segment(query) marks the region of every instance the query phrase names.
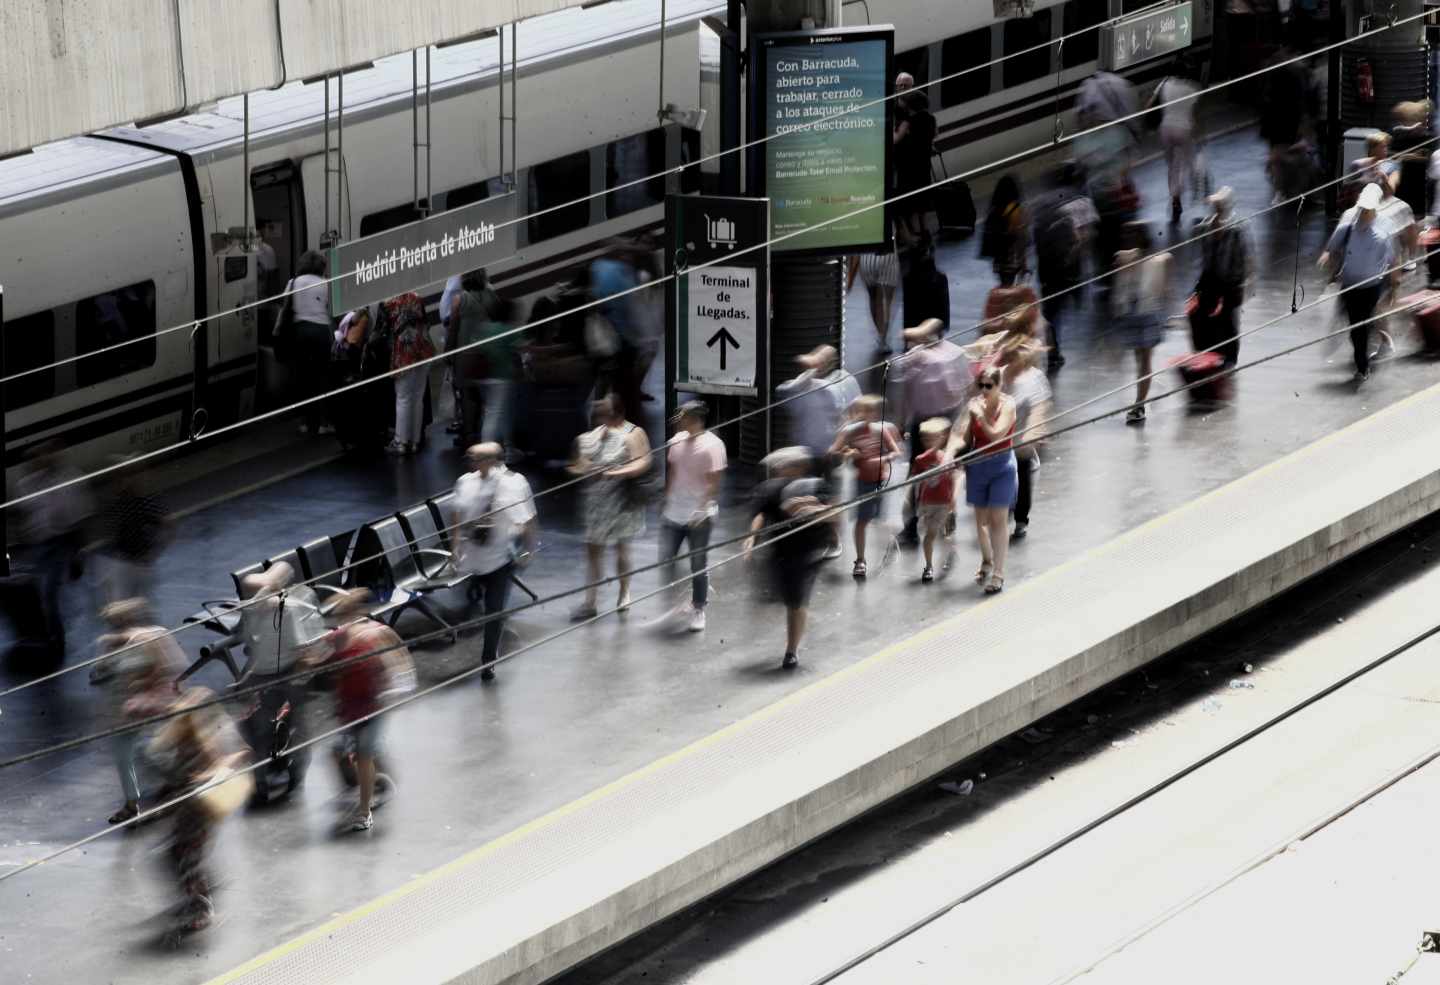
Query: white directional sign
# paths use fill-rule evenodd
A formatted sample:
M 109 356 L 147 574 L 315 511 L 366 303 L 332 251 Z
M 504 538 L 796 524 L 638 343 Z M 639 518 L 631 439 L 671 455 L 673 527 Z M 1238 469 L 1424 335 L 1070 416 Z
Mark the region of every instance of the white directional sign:
M 1192 43 L 1193 25 L 1193 13 L 1191 0 L 1185 0 L 1179 3 L 1114 21 L 1100 28 L 1100 68 L 1110 71 L 1117 71 L 1149 59 L 1170 54 L 1188 47 Z
M 688 308 L 687 331 L 683 368 L 684 382 L 719 387 L 752 389 L 756 386 L 758 303 L 758 273 L 754 267 L 713 266 L 698 269 L 682 275 L 681 296 Z

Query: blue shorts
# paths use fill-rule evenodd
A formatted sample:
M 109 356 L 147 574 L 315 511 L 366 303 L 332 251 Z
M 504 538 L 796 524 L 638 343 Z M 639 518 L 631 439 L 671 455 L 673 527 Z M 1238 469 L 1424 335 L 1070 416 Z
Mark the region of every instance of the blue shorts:
M 1016 460 L 1012 450 L 965 464 L 966 482 L 966 503 L 974 507 L 1013 507 L 1018 493 L 1018 477 Z
M 876 495 L 883 487 L 883 483 L 857 480 L 857 497 L 869 495 L 872 497 L 865 500 L 856 507 L 856 517 L 858 521 L 865 522 L 872 521 L 878 518 L 881 511 L 882 495 Z

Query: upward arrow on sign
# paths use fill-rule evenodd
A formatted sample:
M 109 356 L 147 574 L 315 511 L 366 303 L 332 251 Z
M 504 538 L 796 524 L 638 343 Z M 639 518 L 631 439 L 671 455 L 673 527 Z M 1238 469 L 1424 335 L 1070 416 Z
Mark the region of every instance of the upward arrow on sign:
M 719 344 L 719 364 L 722 371 L 727 369 L 727 345 L 739 350 L 740 344 L 737 339 L 723 326 L 706 342 L 707 348 L 712 348 Z

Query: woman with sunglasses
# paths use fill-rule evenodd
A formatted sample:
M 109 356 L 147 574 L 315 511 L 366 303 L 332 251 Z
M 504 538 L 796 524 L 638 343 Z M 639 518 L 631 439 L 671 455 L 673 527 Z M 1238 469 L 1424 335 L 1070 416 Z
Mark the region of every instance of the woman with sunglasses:
M 965 463 L 967 503 L 974 508 L 977 533 L 983 560 L 975 578 L 987 594 L 996 594 L 1003 589 L 1005 564 L 1009 539 L 1008 514 L 1016 500 L 1018 489 L 1017 462 L 1011 445 L 1017 416 L 1014 400 L 1000 390 L 1001 370 L 990 365 L 977 376 L 979 395 L 971 399 L 964 414 L 958 417 L 952 429 L 948 455 L 951 459 L 962 450 L 968 450 L 974 457 Z

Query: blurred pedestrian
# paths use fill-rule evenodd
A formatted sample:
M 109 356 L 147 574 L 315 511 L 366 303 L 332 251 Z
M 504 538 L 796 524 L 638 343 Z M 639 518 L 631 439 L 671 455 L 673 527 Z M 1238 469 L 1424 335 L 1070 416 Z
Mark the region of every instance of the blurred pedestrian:
M 883 354 L 889 354 L 888 332 L 893 316 L 894 297 L 899 283 L 899 260 L 894 250 L 856 255 L 850 257 L 847 273 L 847 293 L 852 289 L 857 273 L 867 292 L 870 316 L 877 336 L 877 351 Z
M 458 350 L 452 363 L 454 377 L 461 394 L 461 426 L 457 440 L 466 447 L 481 441 L 492 441 L 509 448 L 515 381 L 519 370 L 516 337 L 510 333 L 508 323 L 513 315 L 513 305 L 494 291 L 484 270 L 475 270 L 462 277 L 462 290 L 452 305 L 452 316 L 446 339 L 446 352 Z
M 952 428 L 947 455 L 949 461 L 965 450 L 966 502 L 973 507 L 982 561 L 974 579 L 989 595 L 1003 590 L 1009 537 L 1009 510 L 1015 503 L 1018 491 L 1017 465 L 1012 446 L 1016 417 L 1014 400 L 1001 391 L 1001 373 L 997 367 L 983 369 L 977 380 L 979 394 L 970 401 L 963 416 L 957 419 Z
M 169 511 L 164 499 L 158 494 L 141 492 L 128 471 L 123 469 L 107 477 L 100 499 L 102 505 L 95 515 L 89 553 L 100 606 L 125 599 L 152 597 L 152 568 L 169 537 Z
M 1163 107 L 1159 131 L 1166 158 L 1172 222 L 1178 222 L 1183 212 L 1183 199 L 1187 189 L 1194 185 L 1196 162 L 1196 113 L 1200 88 L 1195 79 L 1196 70 L 1192 59 L 1183 55 L 1177 62 L 1175 74 L 1165 78 L 1156 86 L 1152 103 Z
M 1426 100 L 1400 102 L 1394 107 L 1393 118 L 1391 152 L 1400 169 L 1394 187 L 1395 192 L 1410 208 L 1413 214 L 1424 215 L 1427 209 L 1426 184 L 1427 160 L 1435 144 L 1430 127 L 1432 104 Z
M 932 169 L 937 122 L 930 110 L 930 101 L 926 89 L 917 89 L 911 73 L 901 72 L 895 80 L 895 110 L 892 155 L 896 194 L 903 197 L 895 205 L 902 240 L 912 245 L 929 241 L 929 226 L 928 217 L 935 207 L 928 189 L 933 180 Z
M 1287 45 L 1283 45 L 1272 58 L 1270 70 L 1264 73 L 1260 101 L 1261 117 L 1260 136 L 1269 146 L 1266 170 L 1275 188 L 1272 205 L 1283 201 L 1283 189 L 1289 184 L 1283 172 L 1287 150 L 1299 140 L 1306 117 L 1310 81 L 1304 68 L 1297 64 L 1286 64 L 1296 53 Z
M 458 478 L 449 520 L 458 546 L 458 570 L 473 574 L 471 598 L 480 600 L 487 621 L 484 625 L 481 681 L 492 680 L 504 629 L 504 619 L 511 583 L 533 554 L 537 542 L 533 496 L 528 480 L 505 466 L 502 446 L 493 441 L 472 446 L 467 454 L 471 470 Z
M 63 445 L 48 440 L 32 448 L 21 466 L 16 484 L 18 531 L 16 555 L 16 579 L 12 581 L 7 602 L 17 639 L 9 652 L 15 657 L 39 657 L 58 662 L 65 656 L 67 619 L 63 603 L 63 586 L 83 573 L 84 527 L 93 512 L 93 500 L 80 480 L 81 472 L 65 462 Z M 20 591 L 20 586 L 33 586 L 33 593 Z
M 720 490 L 727 466 L 727 454 L 724 442 L 705 428 L 709 409 L 703 401 L 693 400 L 680 405 L 675 416 L 676 434 L 668 446 L 664 505 L 662 510 L 660 544 L 661 561 L 666 565 L 664 578 L 667 583 L 674 581 L 674 561 L 682 545 L 688 544 L 690 553 L 689 566 L 692 574 L 689 605 L 675 610 L 685 620 L 688 631 L 699 632 L 705 629 L 708 597 L 707 550 L 712 534 L 714 518 L 718 515 Z
M 798 376 L 776 386 L 777 398 L 783 401 L 791 422 L 791 435 L 797 443 L 807 448 L 813 460 L 822 463 L 847 410 L 861 394 L 859 385 L 853 376 L 840 365 L 839 353 L 832 345 L 822 345 L 796 358 L 802 371 Z
M 383 302 L 380 317 L 392 346 L 391 366 L 398 371 L 393 378 L 395 397 L 395 433 L 393 441 L 386 449 L 391 454 L 408 456 L 416 453 L 423 439 L 424 398 L 429 372 L 428 360 L 436 353 L 429 336 L 423 300 L 415 292 L 408 292 Z
M 1137 376 L 1135 404 L 1127 411 L 1126 424 L 1143 424 L 1146 418 L 1146 403 L 1151 387 L 1153 349 L 1163 340 L 1165 325 L 1170 310 L 1169 279 L 1172 257 L 1167 251 L 1152 255 L 1154 247 L 1149 228 L 1145 223 L 1133 223 L 1126 227 L 1123 242 L 1125 247 L 1117 254 L 1114 292 L 1115 327 L 1125 345 L 1135 352 Z
M 1077 161 L 1084 172 L 1089 196 L 1098 214 L 1094 245 L 1097 273 L 1106 272 L 1118 246 L 1120 226 L 1133 219 L 1140 206 L 1139 194 L 1129 176 L 1139 135 L 1133 117 L 1138 108 L 1134 88 L 1127 80 L 1113 73 L 1101 71 L 1094 74 L 1082 84 L 1077 97 L 1077 111 L 1082 132 L 1077 135 L 1074 143 Z M 1109 288 L 1103 280 L 1097 289 L 1102 295 Z
M 383 750 L 381 738 L 386 699 L 413 690 L 415 677 L 413 660 L 402 639 L 391 627 L 362 615 L 368 600 L 368 590 L 357 590 L 338 602 L 333 614 L 342 624 L 306 645 L 302 666 L 322 669 L 335 695 L 336 717 L 341 726 L 350 726 L 341 736 L 335 752 L 342 761 L 353 756 L 358 795 L 354 809 L 341 819 L 337 829 L 342 832 L 363 832 L 373 828 L 372 807 L 379 806 L 376 797 L 380 758 Z
M 1081 300 L 1076 290 L 1083 276 L 1083 254 L 1087 231 L 1080 224 L 1076 204 L 1083 202 L 1089 215 L 1094 211 L 1082 191 L 1069 181 L 1068 168 L 1056 177 L 1052 188 L 1034 204 L 1032 234 L 1036 250 L 1036 270 L 1040 290 L 1041 312 L 1048 328 L 1049 368 L 1056 372 L 1065 362 L 1061 351 L 1062 324 L 1068 309 Z
M 920 325 L 903 331 L 907 351 L 891 364 L 892 375 L 900 387 L 900 416 L 907 426 L 911 473 L 915 471 L 918 458 L 925 450 L 920 433 L 922 422 L 935 417 L 953 418 L 963 404 L 970 382 L 965 353 L 962 348 L 942 336 L 942 323 L 937 319 L 928 319 Z M 900 538 L 901 543 L 912 546 L 918 542 L 919 511 L 914 509 L 915 493 L 913 485 L 906 496 L 911 508 Z
M 993 192 L 989 211 L 984 222 L 980 246 L 980 257 L 991 259 L 994 272 L 1001 286 L 1009 287 L 1029 271 L 1030 222 L 1026 210 L 1019 179 L 1012 173 L 1007 173 L 999 179 Z
M 587 559 L 587 587 L 583 603 L 572 612 L 572 619 L 578 621 L 594 617 L 598 613 L 597 602 L 606 548 L 615 547 L 619 588 L 616 611 L 624 613 L 630 609 L 630 542 L 645 531 L 646 503 L 643 481 L 653 468 L 650 445 L 644 430 L 626 418 L 626 408 L 617 394 L 613 393 L 594 402 L 592 418 L 597 427 L 578 436 L 569 472 L 590 477 L 582 489 L 582 511 Z
M 639 285 L 638 248 L 631 240 L 621 238 L 612 241 L 608 255 L 593 260 L 590 267 L 590 289 L 593 299 L 598 302 L 596 313 L 606 321 L 615 334 L 618 350 L 610 357 L 611 373 L 610 386 L 633 416 L 639 418 L 644 398 L 642 368 L 648 340 L 637 303 L 635 288 Z
M 374 377 L 390 364 L 389 351 L 380 356 L 376 347 L 386 344 L 373 332 L 374 320 L 368 308 L 359 308 L 346 315 L 337 330 L 331 361 L 332 389 L 348 386 Z M 344 392 L 331 400 L 333 422 L 339 439 L 345 448 L 373 448 L 382 444 L 391 416 L 389 405 L 377 411 L 381 403 L 373 385 Z
M 1385 286 L 1395 279 L 1395 245 L 1388 229 L 1376 214 L 1383 196 L 1378 184 L 1370 183 L 1363 188 L 1354 207 L 1344 214 L 1319 258 L 1317 265 L 1341 282 L 1340 300 L 1352 329 L 1350 334 L 1356 370 L 1354 380 L 1358 385 L 1368 380 L 1370 372 L 1370 322 Z
M 1206 199 L 1213 211 L 1200 225 L 1202 255 L 1201 270 L 1195 287 L 1196 309 L 1191 319 L 1192 341 L 1196 351 L 1214 350 L 1221 356 L 1226 366 L 1233 366 L 1238 362 L 1239 340 L 1237 336 L 1239 311 L 1244 301 L 1252 270 L 1251 252 L 1243 224 L 1233 221 L 1233 192 L 1229 186 L 1223 186 Z
M 1015 501 L 1010 511 L 1015 522 L 1010 539 L 1019 540 L 1027 537 L 1033 498 L 1034 477 L 1041 467 L 1041 450 L 1045 436 L 1045 425 L 1052 413 L 1052 392 L 1048 377 L 1037 367 L 1041 348 L 1025 341 L 1018 341 L 1002 349 L 998 362 L 1005 392 L 1013 399 L 1015 407 L 1015 432 L 1020 442 L 1015 449 L 1017 476 L 1017 491 Z
M 954 468 L 943 468 L 946 441 L 951 429 L 951 421 L 943 417 L 933 417 L 922 422 L 919 427 L 919 437 L 924 449 L 912 465 L 912 477 L 925 476 L 916 483 L 918 521 L 924 560 L 921 579 L 925 584 L 934 581 L 934 549 L 937 541 L 943 541 L 945 546 L 942 569 L 948 572 L 953 559 L 953 548 L 949 532 L 953 526 L 957 478 Z
M 881 516 L 882 494 L 890 479 L 891 463 L 901 455 L 898 432 L 894 425 L 882 418 L 885 402 L 879 394 L 865 394 L 856 400 L 850 410 L 850 421 L 841 428 L 829 450 L 829 454 L 855 466 L 857 479 L 856 494 L 862 501 L 856 506 L 854 530 L 855 559 L 851 573 L 857 579 L 865 579 L 867 575 L 866 544 L 869 524 Z
M 185 667 L 184 653 L 164 628 L 157 625 L 144 598 L 129 598 L 108 603 L 99 613 L 108 631 L 96 641 L 103 658 L 92 666 L 89 676 L 90 684 L 105 687 L 112 714 L 111 725 L 129 727 L 145 716 L 144 709 L 162 706 L 174 698 L 176 677 Z M 109 824 L 120 824 L 139 814 L 142 793 L 137 766 L 137 754 L 142 736 L 139 730 L 131 729 L 111 736 L 111 749 L 124 797 L 123 806 L 108 818 Z
M 207 929 L 214 921 L 213 881 L 209 861 L 217 825 L 247 801 L 253 783 L 246 772 L 234 775 L 248 759 L 227 716 L 218 706 L 206 703 L 215 697 L 207 689 L 197 688 L 161 700 L 147 695 L 132 698 L 125 713 L 139 718 L 170 712 L 180 713 L 163 724 L 148 746 L 149 758 L 159 765 L 166 779 L 166 800 L 179 800 L 170 811 L 172 827 L 167 854 L 182 898 L 167 938 L 174 945 L 187 935 Z
M 323 254 L 313 249 L 303 253 L 296 268 L 297 274 L 287 285 L 275 343 L 278 355 L 285 354 L 294 365 L 298 387 L 297 398 L 302 400 L 324 394 L 329 378 L 329 364 L 333 340 L 332 319 L 329 304 L 329 292 L 326 280 L 327 262 Z M 333 434 L 325 401 L 316 400 L 303 407 L 304 421 L 299 430 L 304 434 Z
M 784 670 L 798 667 L 798 655 L 808 622 L 808 608 L 822 555 L 834 535 L 825 529 L 834 523 L 827 515 L 827 488 L 824 480 L 810 475 L 813 466 L 808 450 L 797 445 L 774 451 L 760 462 L 770 477 L 760 483 L 753 493 L 754 511 L 749 535 L 744 542 L 744 556 L 751 559 L 759 538 L 764 534 L 769 548 L 770 567 L 776 589 L 786 608 L 786 648 L 781 665 Z

